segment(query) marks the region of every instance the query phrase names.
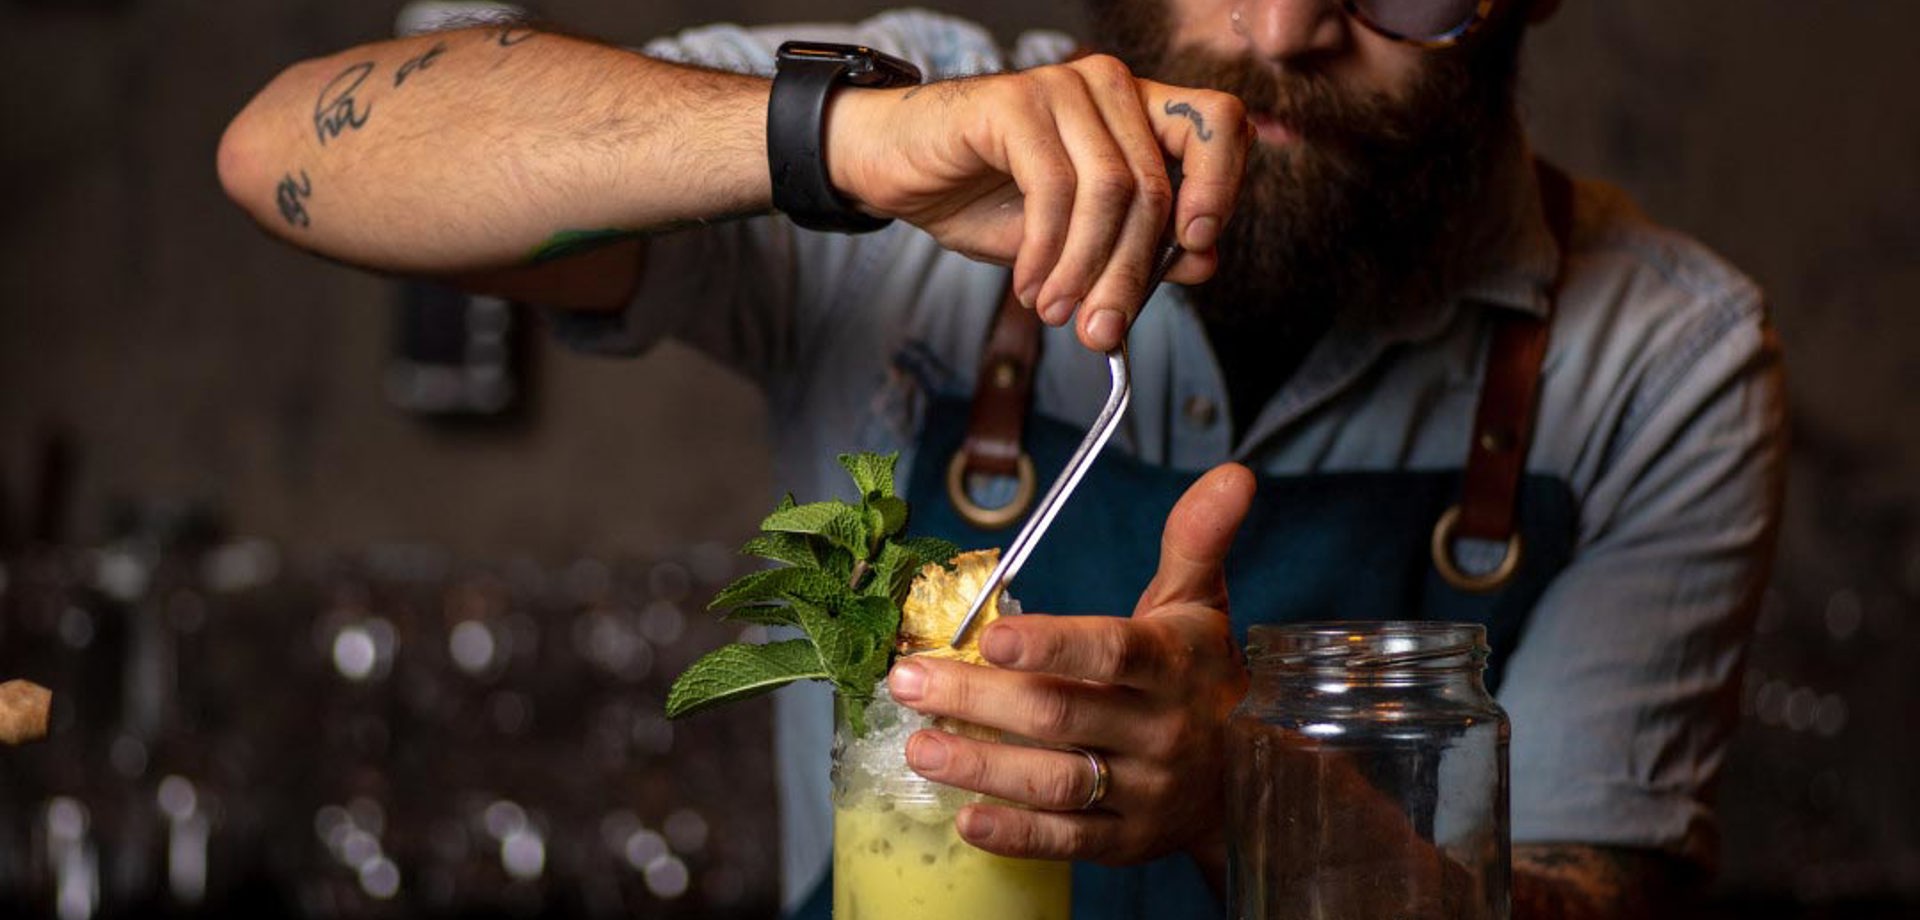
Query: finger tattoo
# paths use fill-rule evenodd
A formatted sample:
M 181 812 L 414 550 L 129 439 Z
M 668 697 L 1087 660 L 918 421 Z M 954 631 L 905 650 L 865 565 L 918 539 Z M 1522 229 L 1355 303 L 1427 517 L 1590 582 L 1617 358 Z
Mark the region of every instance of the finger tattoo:
M 1164 106 L 1164 113 L 1170 116 L 1182 116 L 1187 118 L 1194 126 L 1195 135 L 1203 142 L 1212 140 L 1214 136 L 1212 130 L 1208 128 L 1203 114 L 1186 102 L 1178 102 L 1168 101 Z

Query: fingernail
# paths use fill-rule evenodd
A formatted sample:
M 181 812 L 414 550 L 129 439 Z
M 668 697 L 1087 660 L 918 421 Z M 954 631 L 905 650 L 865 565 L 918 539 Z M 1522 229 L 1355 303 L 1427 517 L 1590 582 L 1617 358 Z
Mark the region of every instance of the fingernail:
M 900 663 L 893 668 L 888 680 L 890 693 L 897 700 L 910 702 L 920 699 L 925 693 L 927 678 L 923 665 L 909 661 Z
M 1096 344 L 1101 344 L 1108 348 L 1114 347 L 1125 337 L 1126 318 L 1116 310 L 1102 309 L 1094 313 L 1089 319 L 1086 327 L 1089 339 Z
M 993 817 L 975 808 L 964 810 L 959 817 L 959 828 L 963 836 L 972 840 L 979 840 L 991 837 L 995 829 L 995 823 Z
M 981 639 L 980 649 L 985 658 L 994 664 L 1003 665 L 1011 664 L 1019 657 L 1021 650 L 1021 639 L 1016 630 L 996 624 L 988 629 Z
M 1074 303 L 1070 300 L 1061 299 L 1056 301 L 1048 306 L 1042 312 L 1042 319 L 1050 324 L 1057 325 L 1064 323 L 1071 315 L 1074 309 Z
M 1198 217 L 1187 225 L 1185 248 L 1191 251 L 1202 251 L 1212 248 L 1217 241 L 1220 227 L 1219 219 L 1212 217 Z
M 1037 308 L 1037 302 L 1040 291 L 1040 285 L 1035 284 L 1029 286 L 1018 293 L 1018 298 L 1023 305 L 1029 308 Z
M 922 732 L 910 739 L 906 752 L 907 762 L 917 771 L 936 771 L 944 767 L 948 760 L 949 756 L 945 743 L 933 734 Z

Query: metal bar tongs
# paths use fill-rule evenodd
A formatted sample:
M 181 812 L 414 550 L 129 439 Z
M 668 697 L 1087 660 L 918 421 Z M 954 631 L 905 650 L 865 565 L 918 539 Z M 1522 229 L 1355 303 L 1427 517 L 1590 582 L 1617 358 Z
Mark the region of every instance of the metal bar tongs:
M 1131 372 L 1127 343 L 1124 337 L 1120 344 L 1106 354 L 1111 378 L 1110 393 L 1102 409 L 1077 449 L 994 568 L 949 642 L 949 646 L 958 646 L 988 602 L 999 594 L 1018 572 L 1117 428 L 1131 400 Z M 1177 242 L 1170 237 L 1158 251 L 1141 305 L 1142 311 L 1182 252 Z

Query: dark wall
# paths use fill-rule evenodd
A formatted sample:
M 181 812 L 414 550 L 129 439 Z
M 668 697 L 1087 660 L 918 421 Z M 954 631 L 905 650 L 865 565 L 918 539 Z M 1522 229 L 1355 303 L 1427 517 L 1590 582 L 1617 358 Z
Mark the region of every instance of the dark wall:
M 63 528 L 75 540 L 96 539 L 112 498 L 202 500 L 221 507 L 236 530 L 299 547 L 347 547 L 392 539 L 440 544 L 466 556 L 656 553 L 702 539 L 735 539 L 762 511 L 769 483 L 757 395 L 685 350 L 670 347 L 634 363 L 578 359 L 537 344 L 533 399 L 521 424 L 498 429 L 425 425 L 390 409 L 381 392 L 395 284 L 309 259 L 269 242 L 219 195 L 212 151 L 225 121 L 282 65 L 388 32 L 397 2 L 106 0 L 78 4 L 14 1 L 0 6 L 0 104 L 6 113 L 0 165 L 8 187 L 0 228 L 0 533 L 17 536 L 41 483 L 38 459 L 49 432 L 61 432 L 77 460 Z M 1731 778 L 1729 874 L 1735 885 L 1826 899 L 1920 890 L 1920 809 L 1910 779 L 1920 758 L 1907 731 L 1917 697 L 1904 663 L 1920 650 L 1920 435 L 1913 394 L 1920 389 L 1920 169 L 1920 63 L 1910 49 L 1920 5 L 1859 0 L 1810 7 L 1790 0 L 1575 0 L 1533 40 L 1526 100 L 1540 149 L 1568 165 L 1626 186 L 1654 216 L 1703 237 L 1767 286 L 1789 358 L 1796 444 L 1790 513 L 1745 704 L 1748 718 Z M 618 3 L 554 0 L 543 11 L 581 30 L 626 43 L 716 17 L 773 22 L 795 7 L 770 0 Z M 1023 24 L 1072 25 L 1074 4 L 956 3 L 1010 37 Z M 808 19 L 853 18 L 880 6 L 847 0 L 806 4 Z

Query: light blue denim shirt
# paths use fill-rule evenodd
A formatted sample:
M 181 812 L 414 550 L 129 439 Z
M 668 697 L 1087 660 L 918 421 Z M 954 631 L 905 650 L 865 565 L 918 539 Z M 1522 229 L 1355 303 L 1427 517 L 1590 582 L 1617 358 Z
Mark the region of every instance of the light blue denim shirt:
M 1658 848 L 1710 864 L 1716 847 L 1710 794 L 1734 719 L 1736 686 L 1777 519 L 1785 434 L 1779 357 L 1756 286 L 1697 243 L 1651 224 L 1616 189 L 1579 183 L 1568 281 L 1555 307 L 1530 471 L 1564 479 L 1579 503 L 1577 556 L 1541 599 L 1508 666 L 1499 699 L 1512 718 L 1512 828 L 1514 842 L 1566 842 Z M 646 281 L 628 310 L 615 316 L 555 315 L 559 335 L 581 349 L 635 355 L 669 335 L 694 345 L 758 382 L 769 400 L 778 489 L 815 497 L 849 491 L 834 456 L 850 450 L 901 451 L 904 480 L 927 391 L 970 392 L 979 348 L 1006 284 L 1006 271 L 944 251 L 907 224 L 859 237 L 808 233 L 772 216 L 701 228 L 653 240 Z M 1466 455 L 1492 310 L 1543 312 L 1559 249 L 1545 224 L 1531 170 L 1513 170 L 1510 211 L 1509 259 L 1457 300 L 1406 313 L 1384 327 L 1337 324 L 1235 444 L 1221 369 L 1181 290 L 1167 286 L 1148 305 L 1131 335 L 1135 402 L 1112 446 L 1153 463 L 1197 472 L 1232 459 L 1271 474 L 1456 469 Z M 910 10 L 849 26 L 707 27 L 647 46 L 657 56 L 765 74 L 780 40 L 797 37 L 868 44 L 914 60 L 932 77 L 971 74 L 1059 61 L 1074 45 L 1062 34 L 1029 33 L 1006 54 L 975 24 Z M 831 703 L 822 685 L 783 690 L 776 725 L 787 901 L 804 894 L 827 865 L 831 835 L 827 774 Z M 1104 359 L 1081 348 L 1069 329 L 1048 329 L 1035 387 L 1036 411 L 1083 425 L 1096 414 L 1108 390 Z

